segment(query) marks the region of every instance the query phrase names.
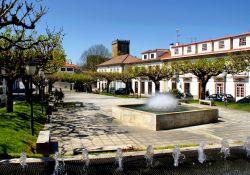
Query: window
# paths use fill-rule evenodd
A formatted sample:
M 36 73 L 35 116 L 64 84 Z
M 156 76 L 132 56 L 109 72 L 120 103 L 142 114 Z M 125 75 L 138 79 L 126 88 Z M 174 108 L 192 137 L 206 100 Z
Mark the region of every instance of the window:
M 190 94 L 190 83 L 184 83 L 184 91 L 186 94 Z
M 151 95 L 152 93 L 152 82 L 148 82 L 148 94 Z
M 151 54 L 151 58 L 154 58 L 154 54 Z
M 135 93 L 138 93 L 138 82 L 135 82 Z
M 202 51 L 207 51 L 207 44 L 202 44 Z
M 175 55 L 179 54 L 179 49 L 177 47 L 175 50 Z
M 67 71 L 73 71 L 73 68 L 67 68 Z
M 175 89 L 177 89 L 177 85 L 176 82 L 172 82 L 172 90 Z
M 246 44 L 246 37 L 243 37 L 239 38 L 239 46 L 245 46 Z
M 219 41 L 219 49 L 223 49 L 225 46 L 225 45 L 224 41 Z
M 216 83 L 216 94 L 220 94 L 224 92 L 224 87 L 223 89 L 224 86 L 223 85 L 225 84 L 221 83 Z
M 147 59 L 147 55 L 143 55 L 145 56 L 142 58 Z
M 193 47 L 189 46 L 187 48 L 187 53 L 191 53 L 192 52 L 192 48 Z
M 61 71 L 65 71 L 65 68 L 61 68 Z
M 145 82 L 141 82 L 141 93 L 144 94 L 145 94 Z
M 237 84 L 236 85 L 236 97 L 244 97 L 245 95 L 245 84 L 241 83 Z

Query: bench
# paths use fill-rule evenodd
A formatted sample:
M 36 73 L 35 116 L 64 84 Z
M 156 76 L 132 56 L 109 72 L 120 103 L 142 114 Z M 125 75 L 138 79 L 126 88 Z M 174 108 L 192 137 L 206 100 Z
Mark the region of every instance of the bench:
M 209 104 L 211 107 L 214 103 L 214 102 L 210 100 L 205 100 L 199 99 L 199 104 Z
M 38 137 L 36 144 L 36 152 L 39 154 L 47 155 L 49 154 L 50 142 L 50 131 L 48 130 L 44 131 L 40 131 Z

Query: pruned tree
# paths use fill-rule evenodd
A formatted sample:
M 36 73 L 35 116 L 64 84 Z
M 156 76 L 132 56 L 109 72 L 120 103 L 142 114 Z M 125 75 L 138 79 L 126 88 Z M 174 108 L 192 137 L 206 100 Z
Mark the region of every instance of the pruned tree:
M 5 70 L 5 74 L 1 74 L 0 77 L 5 79 L 7 84 L 7 112 L 13 112 L 13 100 L 12 96 L 13 92 L 13 84 L 15 80 L 25 74 L 25 67 L 26 63 L 29 59 L 31 56 L 29 51 L 27 50 L 23 50 L 18 47 L 13 47 L 8 50 L 2 51 L 0 53 L 0 60 L 1 64 L 0 65 L 0 69 L 1 69 Z M 4 40 L 0 40 L 0 45 L 3 46 L 8 45 L 8 41 Z M 30 44 L 25 42 L 21 44 L 25 47 Z M 11 37 L 9 38 L 14 38 L 14 39 L 18 36 L 10 35 Z
M 80 58 L 81 63 L 83 70 L 88 71 L 96 71 L 97 67 L 96 67 L 97 65 L 102 63 L 108 60 L 108 59 L 111 55 L 107 48 L 103 45 L 101 44 L 97 45 L 94 45 L 90 47 L 90 48 L 83 52 L 83 53 Z
M 63 77 L 64 76 L 63 73 L 57 72 L 59 73 L 55 73 L 47 74 L 46 79 L 48 80 L 47 85 L 48 83 L 48 91 L 51 95 L 52 92 L 53 84 L 57 81 L 61 80 Z
M 158 65 L 145 67 L 136 67 L 134 70 L 136 77 L 147 77 L 154 82 L 155 86 L 155 91 L 158 92 L 160 91 L 160 81 L 164 79 L 166 79 L 168 80 L 172 78 L 174 74 L 174 71 L 171 66 L 166 65 L 168 64 L 163 64 L 162 66 Z
M 132 68 L 130 66 L 128 69 L 123 72 L 119 73 L 117 73 L 116 78 L 117 80 L 121 80 L 125 85 L 126 90 L 126 94 L 129 94 L 130 92 L 130 83 L 133 78 L 135 78 L 135 75 Z
M 50 35 L 48 38 L 44 38 L 32 36 L 34 37 L 30 40 L 27 40 L 24 42 L 18 44 L 23 46 L 19 47 L 13 47 L 8 50 L 2 51 L 0 51 L 0 69 L 1 69 L 5 70 L 5 74 L 0 74 L 0 79 L 1 77 L 5 79 L 7 83 L 7 112 L 12 112 L 13 110 L 13 100 L 12 96 L 13 90 L 13 82 L 19 78 L 22 78 L 26 88 L 26 95 L 29 91 L 29 90 L 28 86 L 29 82 L 25 72 L 25 67 L 28 61 L 32 59 L 36 62 L 39 68 L 44 67 L 46 68 L 46 64 L 47 65 L 49 61 L 55 61 L 57 57 L 53 57 L 53 54 L 54 50 L 52 49 L 46 52 L 41 53 L 36 49 L 39 45 L 43 43 L 45 48 L 46 46 L 50 49 L 50 44 L 46 44 L 51 40 L 53 40 Z M 8 41 L 4 40 L 0 40 L 0 46 L 4 46 L 9 44 Z M 5 33 L 10 36 L 8 37 L 10 38 L 15 40 L 15 38 L 19 36 L 13 35 L 12 34 L 9 30 L 9 33 Z M 25 48 L 27 49 L 21 49 L 21 47 Z M 55 43 L 55 45 L 58 45 L 58 43 Z M 27 37 L 31 38 L 30 36 Z
M 176 70 L 178 70 L 179 74 L 191 73 L 197 76 L 199 83 L 200 81 L 201 91 L 201 99 L 205 99 L 205 95 L 207 82 L 208 82 L 211 77 L 216 76 L 222 73 L 225 71 L 230 74 L 236 74 L 244 71 L 248 69 L 246 68 L 249 67 L 249 63 L 248 59 L 244 59 L 247 58 L 242 56 L 236 55 L 230 55 L 226 57 L 228 59 L 222 58 L 218 58 L 210 60 L 206 59 L 201 59 L 189 61 L 177 62 L 172 65 Z
M 229 59 L 227 61 L 225 66 L 228 73 L 233 74 L 237 74 L 244 71 L 250 71 L 250 53 L 248 52 L 243 52 L 239 55 L 231 54 L 229 54 Z
M 35 7 L 34 3 L 30 1 L 26 0 L 22 1 L 14 0 L 3 0 L 1 1 L 0 10 L 0 40 L 3 40 L 7 43 L 3 46 L 2 44 L 0 47 L 0 51 L 4 51 L 8 50 L 13 47 L 19 47 L 23 49 L 24 49 L 24 45 L 21 44 L 21 46 L 19 43 L 25 42 L 30 39 L 28 38 L 27 37 L 27 33 L 24 32 L 27 30 L 31 30 L 35 29 L 36 24 L 46 12 L 46 9 L 40 3 L 39 8 Z M 8 35 L 4 35 L 6 30 L 9 30 L 17 34 L 15 38 L 12 37 Z M 38 2 L 37 0 L 36 4 L 37 6 Z M 26 45 L 25 45 L 26 47 L 30 47 Z
M 197 76 L 199 83 L 200 81 L 201 91 L 201 99 L 205 99 L 206 85 L 210 78 L 214 76 L 216 76 L 220 74 L 224 71 L 225 67 L 225 59 L 221 58 L 219 59 L 210 60 L 206 59 L 200 59 L 193 61 L 189 61 L 177 62 L 172 65 L 178 71 L 180 75 L 183 74 L 187 73 L 191 73 Z
M 107 92 L 108 94 L 110 89 L 109 87 L 111 82 L 117 80 L 118 78 L 118 73 L 116 72 L 97 72 L 96 75 L 99 80 L 103 80 L 107 81 Z

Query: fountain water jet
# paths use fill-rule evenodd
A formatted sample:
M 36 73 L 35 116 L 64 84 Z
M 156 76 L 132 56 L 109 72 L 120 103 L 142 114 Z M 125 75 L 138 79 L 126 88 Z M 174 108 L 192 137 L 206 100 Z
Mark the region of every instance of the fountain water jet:
M 144 156 L 146 160 L 147 166 L 148 167 L 153 167 L 153 162 L 154 150 L 152 146 L 153 145 L 149 145 L 147 148 L 146 153 Z
M 56 152 L 54 156 L 55 161 L 55 165 L 53 175 L 67 175 L 65 168 L 65 163 L 63 157 L 60 153 Z
M 116 159 L 115 157 L 117 164 L 118 162 L 118 166 L 117 170 L 119 171 L 123 171 L 123 165 L 122 160 L 123 162 L 123 156 L 122 149 L 121 148 L 117 148 L 116 155 Z
M 89 159 L 88 150 L 87 149 L 83 149 L 82 152 L 82 161 L 85 162 L 84 167 L 87 167 L 85 168 L 89 167 L 90 160 Z
M 225 161 L 227 157 L 230 156 L 230 148 L 229 143 L 227 139 L 223 138 L 221 142 L 221 147 L 220 154 L 221 152 L 224 156 Z
M 145 106 L 146 106 L 146 108 L 156 111 L 175 111 L 177 109 L 178 105 L 178 100 L 172 95 L 168 93 L 169 94 L 160 94 L 160 93 L 148 99 Z
M 183 161 L 185 159 L 185 155 L 180 152 L 180 149 L 178 145 L 176 145 L 173 151 L 172 155 L 174 159 L 174 166 L 177 167 L 179 163 Z
M 198 149 L 198 161 L 201 163 L 205 162 L 206 158 L 206 156 L 204 152 L 204 148 L 206 144 L 204 143 L 206 142 L 200 142 Z
M 250 136 L 248 137 L 247 137 L 243 147 L 244 147 L 244 148 L 246 152 L 247 157 L 250 157 Z
M 26 152 L 22 152 L 19 160 L 20 161 L 20 165 L 21 165 L 23 169 L 27 166 L 27 156 Z

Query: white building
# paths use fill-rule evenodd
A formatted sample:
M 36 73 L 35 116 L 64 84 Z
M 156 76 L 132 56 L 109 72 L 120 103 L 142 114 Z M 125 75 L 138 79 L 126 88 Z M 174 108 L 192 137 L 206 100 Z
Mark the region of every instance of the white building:
M 73 73 L 75 73 L 77 66 L 78 65 L 73 64 L 65 63 L 63 67 L 59 68 L 59 71 L 58 72 Z
M 4 78 L 0 78 L 0 86 L 6 86 L 6 82 Z M 5 74 L 5 71 L 1 69 L 0 70 L 0 74 Z
M 250 32 L 246 33 L 234 36 L 226 36 L 226 37 L 209 40 L 186 44 L 177 43 L 174 45 L 170 45 L 169 50 L 165 49 L 161 49 L 149 50 L 142 53 L 142 58 L 140 61 L 136 60 L 134 62 L 124 63 L 123 62 L 122 66 L 128 65 L 129 66 L 139 66 L 160 65 L 163 63 L 170 63 L 173 61 L 183 60 L 208 59 L 212 58 L 214 59 L 222 57 L 226 58 L 229 53 L 240 54 L 245 54 L 245 52 L 250 51 Z M 238 100 L 245 96 L 250 95 L 250 81 L 249 72 L 243 72 L 237 75 L 227 75 L 226 80 L 226 85 L 224 82 L 225 78 L 221 75 L 211 78 L 207 84 L 206 88 L 210 94 L 219 93 L 224 93 L 224 85 L 226 88 L 226 93 L 231 94 Z M 190 93 L 195 97 L 193 98 L 199 98 L 201 92 L 200 88 L 200 84 L 196 76 L 192 74 L 186 74 L 180 76 L 177 85 L 175 80 L 164 80 L 160 82 L 160 92 L 167 92 L 171 89 L 177 89 L 181 92 Z M 147 79 L 141 79 L 137 78 L 132 80 L 132 87 L 135 93 L 147 96 L 148 95 L 153 95 L 155 92 L 155 87 L 153 82 Z M 112 59 L 98 66 L 98 72 L 102 71 L 111 72 L 114 68 L 112 69 L 109 64 L 116 58 L 112 58 Z M 122 71 L 121 64 L 117 63 L 115 66 L 121 68 L 118 70 Z M 120 86 L 114 86 L 117 88 Z
M 114 57 L 111 59 L 103 63 L 98 65 L 97 72 L 123 72 L 125 68 L 131 64 L 133 64 L 137 62 L 141 62 L 141 59 L 140 59 L 128 54 L 123 55 Z M 125 84 L 121 81 L 115 81 L 110 84 L 110 88 L 113 89 L 125 88 Z M 106 81 L 98 81 L 97 86 L 98 90 L 99 88 L 102 92 L 102 90 L 106 89 L 107 83 Z

